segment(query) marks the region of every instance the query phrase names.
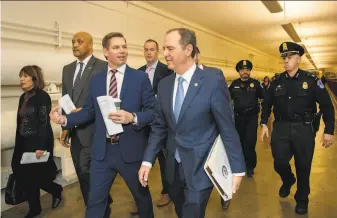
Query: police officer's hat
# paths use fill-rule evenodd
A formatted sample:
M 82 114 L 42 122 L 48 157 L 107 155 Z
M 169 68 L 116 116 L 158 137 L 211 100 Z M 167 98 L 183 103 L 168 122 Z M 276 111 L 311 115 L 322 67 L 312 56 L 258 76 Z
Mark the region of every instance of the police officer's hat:
M 281 57 L 285 57 L 291 55 L 297 54 L 301 56 L 304 54 L 304 50 L 303 47 L 296 43 L 292 42 L 283 42 L 279 47 L 279 51 L 281 55 Z
M 247 69 L 252 70 L 253 66 L 251 62 L 248 60 L 243 60 L 239 61 L 236 65 L 236 71 L 238 72 L 242 69 Z

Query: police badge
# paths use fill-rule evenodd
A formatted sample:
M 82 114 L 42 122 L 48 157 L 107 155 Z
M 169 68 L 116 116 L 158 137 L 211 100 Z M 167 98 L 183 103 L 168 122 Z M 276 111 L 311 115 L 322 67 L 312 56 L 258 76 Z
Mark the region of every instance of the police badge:
M 307 82 L 303 82 L 302 87 L 304 89 L 308 89 L 308 83 Z

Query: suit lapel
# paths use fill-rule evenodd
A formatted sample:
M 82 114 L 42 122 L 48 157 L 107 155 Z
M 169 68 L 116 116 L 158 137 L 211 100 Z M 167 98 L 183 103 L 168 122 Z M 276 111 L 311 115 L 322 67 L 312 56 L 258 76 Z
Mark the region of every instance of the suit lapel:
M 108 72 L 107 74 L 108 69 L 106 66 L 102 74 L 101 79 L 102 77 L 101 82 L 100 81 L 98 86 L 97 84 L 98 91 L 99 89 L 98 97 L 101 96 L 106 96 L 110 94 L 107 91 L 107 76 Z
M 176 122 L 173 109 L 173 98 L 174 88 L 176 75 L 175 75 L 171 77 L 171 80 L 169 84 L 171 84 L 169 92 L 169 110 L 171 115 L 172 121 L 173 124 L 176 125 Z
M 202 70 L 197 67 L 192 77 L 188 90 L 184 99 L 183 103 L 179 116 L 178 120 L 177 125 L 179 124 L 181 120 L 189 105 L 195 96 L 202 85 L 202 80 L 203 76 L 202 74 Z
M 70 65 L 69 80 L 67 82 L 67 87 L 70 87 L 66 89 L 68 90 L 68 94 L 72 100 L 73 98 L 72 94 L 73 86 L 74 76 L 76 68 L 77 61 L 76 63 L 76 61 L 74 62 Z
M 90 76 L 92 72 L 96 58 L 93 55 L 88 62 L 82 74 L 79 87 L 79 95 L 78 99 L 75 100 L 77 101 L 73 103 L 76 104 L 79 99 L 82 92 L 85 84 L 86 84 L 86 82 Z
M 132 76 L 131 78 L 130 70 L 131 70 L 128 65 L 126 65 L 126 69 L 125 69 L 123 81 L 120 94 L 120 99 L 122 103 L 121 103 L 122 105 L 125 94 L 126 91 L 130 81 L 132 81 Z
M 159 79 L 161 75 L 160 76 L 161 70 L 161 63 L 159 60 L 158 63 L 154 73 L 153 84 L 153 88 L 155 85 L 156 83 L 157 85 L 157 80 Z

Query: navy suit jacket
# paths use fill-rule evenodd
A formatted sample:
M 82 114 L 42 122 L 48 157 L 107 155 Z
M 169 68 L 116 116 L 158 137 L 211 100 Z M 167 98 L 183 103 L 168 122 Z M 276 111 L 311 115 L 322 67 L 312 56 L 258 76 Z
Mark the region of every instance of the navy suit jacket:
M 162 80 L 159 85 L 154 120 L 148 146 L 145 152 L 143 161 L 145 161 L 153 163 L 159 150 L 165 145 L 168 152 L 167 159 L 166 170 L 168 182 L 172 184 L 174 178 L 175 160 L 174 155 L 177 147 L 182 161 L 182 165 L 188 189 L 194 191 L 200 191 L 213 186 L 203 168 L 208 154 L 217 136 L 220 134 L 225 145 L 231 167 L 233 173 L 238 173 L 245 172 L 245 164 L 241 148 L 239 137 L 235 128 L 228 91 L 223 78 L 206 70 L 196 68 L 191 81 L 183 103 L 177 123 L 175 121 L 173 110 L 173 94 L 175 73 Z
M 152 87 L 147 75 L 145 73 L 126 66 L 123 82 L 120 95 L 121 103 L 120 108 L 126 111 L 137 114 L 138 125 L 126 124 L 128 125 L 123 125 L 124 132 L 121 134 L 119 142 L 123 160 L 127 163 L 137 162 L 142 160 L 143 154 L 148 141 L 150 129 L 149 125 L 153 120 L 155 102 L 155 98 Z M 97 97 L 107 95 L 107 68 L 102 72 L 98 73 L 93 76 L 90 82 L 87 100 L 85 105 L 81 111 L 67 115 L 67 128 L 71 127 L 94 120 L 94 134 L 92 142 L 92 155 L 91 157 L 97 160 L 103 160 L 105 156 L 106 144 L 106 127 L 97 101 Z

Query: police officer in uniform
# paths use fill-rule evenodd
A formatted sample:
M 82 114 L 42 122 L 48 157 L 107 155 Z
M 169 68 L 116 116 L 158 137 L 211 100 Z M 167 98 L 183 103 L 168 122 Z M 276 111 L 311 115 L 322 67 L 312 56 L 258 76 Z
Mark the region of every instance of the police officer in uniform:
M 263 88 L 259 81 L 254 79 L 250 77 L 250 73 L 253 67 L 252 63 L 248 60 L 242 60 L 237 63 L 236 67 L 236 71 L 240 74 L 240 78 L 233 81 L 229 88 L 234 105 L 235 123 L 237 131 L 238 131 L 245 159 L 247 172 L 247 177 L 252 177 L 257 163 L 257 157 L 255 149 L 256 145 L 257 137 L 258 117 L 258 113 L 260 112 L 260 105 L 258 100 L 263 98 Z
M 313 127 L 313 118 L 316 111 L 316 103 L 318 103 L 323 114 L 323 118 L 325 125 L 325 129 L 321 141 L 323 146 L 327 147 L 331 146 L 333 142 L 334 124 L 334 109 L 330 98 L 327 91 L 321 81 L 313 74 L 299 69 L 299 65 L 304 49 L 298 44 L 291 42 L 285 42 L 280 45 L 279 50 L 283 59 L 284 67 L 286 71 L 276 76 L 268 92 L 266 93 L 262 110 L 261 121 L 262 128 L 261 137 L 262 141 L 265 135 L 268 137 L 268 128 L 266 124 L 270 114 L 270 110 L 272 106 L 275 118 L 273 125 L 273 130 L 271 136 L 271 148 L 274 161 L 274 169 L 280 176 L 283 183 L 279 191 L 279 196 L 285 198 L 290 194 L 290 190 L 296 179 L 291 169 L 289 162 L 294 155 L 296 172 L 297 178 L 297 190 L 295 195 L 296 205 L 295 212 L 299 214 L 306 214 L 308 210 L 308 206 L 310 189 L 309 181 L 311 166 L 315 143 L 314 139 L 316 134 Z

